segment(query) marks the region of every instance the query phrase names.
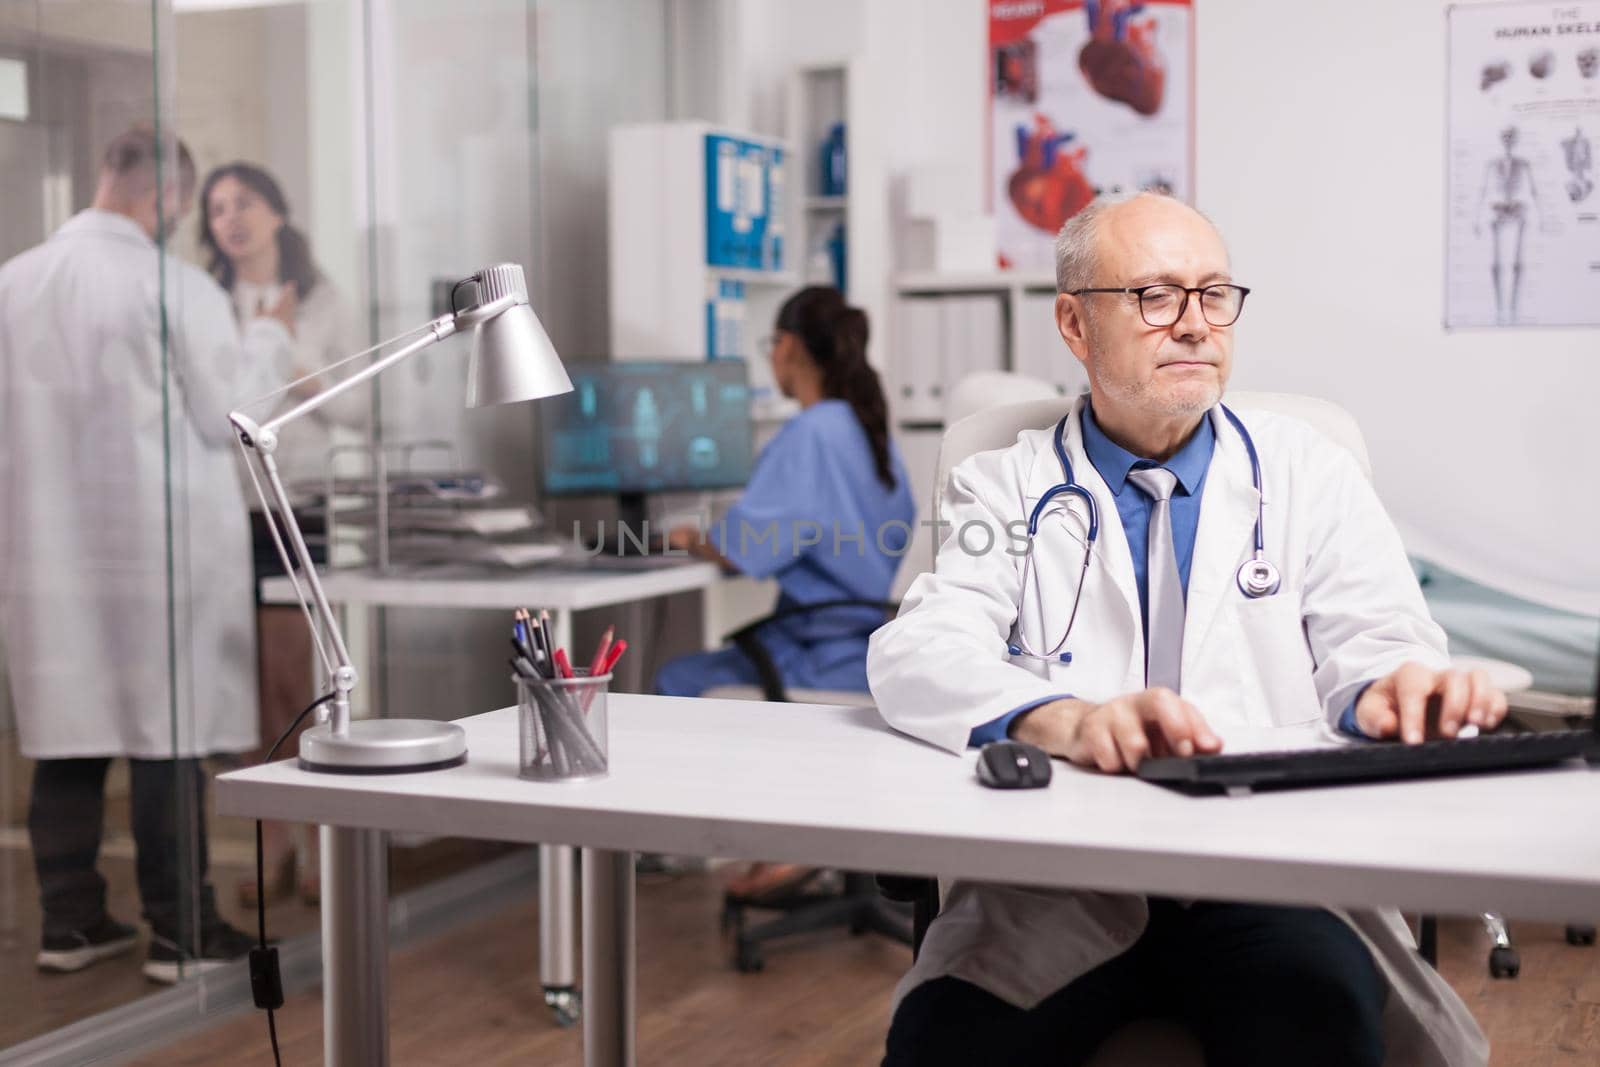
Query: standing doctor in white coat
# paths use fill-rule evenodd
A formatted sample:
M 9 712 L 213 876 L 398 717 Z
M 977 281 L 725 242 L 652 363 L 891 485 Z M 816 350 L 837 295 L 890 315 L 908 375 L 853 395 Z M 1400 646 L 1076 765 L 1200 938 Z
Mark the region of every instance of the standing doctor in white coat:
M 205 272 L 163 254 L 156 241 L 164 226 L 169 233 L 192 202 L 196 174 L 190 154 L 141 127 L 118 137 L 106 151 L 94 203 L 41 244 L 0 267 L 0 618 L 22 752 L 36 761 L 28 823 L 45 918 L 38 965 L 45 970 L 73 971 L 134 947 L 136 931 L 107 914 L 105 882 L 97 870 L 106 773 L 111 757 L 128 757 L 141 906 L 152 935 L 144 972 L 164 983 L 246 952 L 251 939 L 218 919 L 207 875 L 201 756 L 254 748 L 257 722 L 250 543 L 227 411 L 285 381 L 291 359 L 292 298 L 240 330 L 227 297 Z
M 900 617 L 873 635 L 867 671 L 875 701 L 891 726 L 952 751 L 1009 735 L 1075 763 L 1116 774 L 1149 755 L 1220 751 L 1230 738 L 1327 727 L 1414 743 L 1431 731 L 1452 736 L 1467 722 L 1490 728 L 1505 715 L 1505 698 L 1480 674 L 1447 670 L 1444 634 L 1430 619 L 1395 530 L 1351 455 L 1302 422 L 1275 414 L 1238 411 L 1259 455 L 1263 493 L 1254 490 L 1245 439 L 1220 410 L 1243 296 L 1234 286 L 1222 237 L 1199 213 L 1172 199 L 1148 194 L 1093 204 L 1065 225 L 1057 243 L 1058 328 L 1092 385 L 1059 429 L 1077 482 L 1096 500 L 1100 528 L 1069 637 L 1057 653 L 1084 560 L 1086 504 L 1060 496 L 1041 521 L 1027 584 L 1015 526 L 1063 476 L 1050 427 L 1024 432 L 1011 448 L 975 455 L 953 469 L 943 509 L 952 533 L 904 599 Z M 1487 1062 L 1487 1043 L 1457 996 L 1417 955 L 1399 915 L 955 883 L 900 991 L 884 1067 L 1001 1062 L 1019 1067 L 1080 1063 L 1123 1022 L 1148 1014 L 1176 1015 L 1205 1047 L 1208 1063 L 1460 1067 Z M 1251 557 L 1258 502 L 1265 498 L 1264 555 L 1282 571 L 1276 593 L 1247 599 L 1235 573 Z M 972 522 L 996 532 L 994 549 L 972 553 L 955 534 Z

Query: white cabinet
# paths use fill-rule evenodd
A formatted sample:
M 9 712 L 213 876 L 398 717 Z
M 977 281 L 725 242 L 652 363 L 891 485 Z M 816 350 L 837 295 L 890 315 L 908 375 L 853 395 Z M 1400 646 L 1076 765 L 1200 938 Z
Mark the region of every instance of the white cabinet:
M 784 141 L 691 121 L 620 126 L 611 131 L 609 150 L 609 316 L 613 359 L 705 359 L 737 356 L 748 359 L 756 408 L 780 407 L 757 342 L 768 331 L 779 301 L 799 283 L 792 266 L 790 149 Z

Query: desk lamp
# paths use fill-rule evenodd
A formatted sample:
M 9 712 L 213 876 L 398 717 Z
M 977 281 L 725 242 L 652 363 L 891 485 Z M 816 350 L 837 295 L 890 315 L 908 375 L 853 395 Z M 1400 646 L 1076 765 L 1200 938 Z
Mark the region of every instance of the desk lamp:
M 261 424 L 237 410 L 229 414 L 278 553 L 294 586 L 324 667 L 330 675 L 334 696 L 317 714 L 317 724 L 300 736 L 300 764 L 309 770 L 363 774 L 420 771 L 456 765 L 466 758 L 465 732 L 456 724 L 431 720 L 377 718 L 351 722 L 349 696 L 359 680 L 273 459 L 284 427 L 428 347 L 468 327 L 473 333 L 466 406 L 475 407 L 530 400 L 570 392 L 573 387 L 560 359 L 530 305 L 523 270 L 518 264 L 499 264 L 456 283 L 451 294 L 452 312 L 294 382 L 269 396 L 279 396 L 354 359 L 362 358 L 405 340 L 404 346 Z M 457 310 L 455 294 L 469 284 L 476 287 L 475 303 Z M 269 521 L 276 510 L 279 522 Z

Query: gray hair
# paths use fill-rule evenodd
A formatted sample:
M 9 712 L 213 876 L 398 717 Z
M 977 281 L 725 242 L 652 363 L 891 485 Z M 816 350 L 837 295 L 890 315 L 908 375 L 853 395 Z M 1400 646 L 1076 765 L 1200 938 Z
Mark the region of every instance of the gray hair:
M 1058 293 L 1064 293 L 1091 286 L 1097 266 L 1097 244 L 1100 221 L 1109 210 L 1143 196 L 1153 196 L 1176 200 L 1167 194 L 1150 191 L 1128 191 L 1099 195 L 1064 224 L 1055 239 L 1055 269 Z M 1197 209 L 1197 213 L 1215 228 L 1210 219 Z

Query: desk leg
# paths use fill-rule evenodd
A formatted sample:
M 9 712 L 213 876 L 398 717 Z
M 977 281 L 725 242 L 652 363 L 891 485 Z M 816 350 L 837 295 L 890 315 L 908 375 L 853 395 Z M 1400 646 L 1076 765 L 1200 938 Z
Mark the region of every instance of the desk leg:
M 576 893 L 576 858 L 572 847 L 561 845 L 539 845 L 539 972 L 545 1002 L 559 1026 L 567 1027 L 577 1022 L 581 1014 L 576 974 Z
M 545 1002 L 558 1025 L 565 1027 L 576 1024 L 581 1012 L 581 1000 L 577 985 L 576 967 L 577 945 L 577 887 L 575 881 L 577 859 L 573 847 L 560 845 L 539 845 L 539 852 L 539 973 Z M 572 614 L 568 610 L 551 611 L 552 638 L 558 647 L 566 648 L 569 655 L 576 655 L 572 645 Z
M 633 856 L 631 852 L 584 848 L 582 852 L 583 932 L 583 959 L 585 986 L 584 1037 L 584 1067 L 635 1067 L 635 924 Z
M 388 887 L 387 872 L 387 835 L 381 831 L 324 826 L 319 828 L 322 859 L 321 890 L 324 998 L 324 1063 L 330 1067 L 386 1067 L 389 1061 L 387 1016 Z

